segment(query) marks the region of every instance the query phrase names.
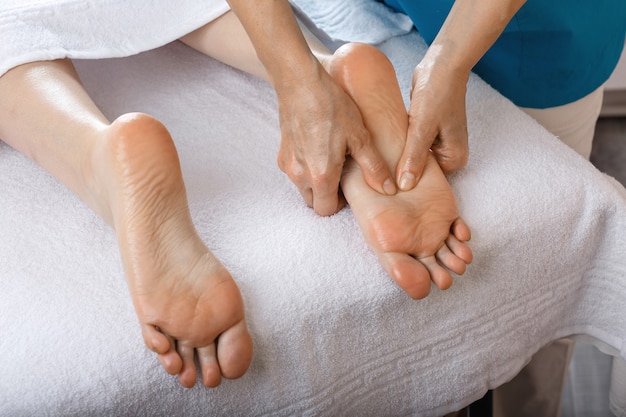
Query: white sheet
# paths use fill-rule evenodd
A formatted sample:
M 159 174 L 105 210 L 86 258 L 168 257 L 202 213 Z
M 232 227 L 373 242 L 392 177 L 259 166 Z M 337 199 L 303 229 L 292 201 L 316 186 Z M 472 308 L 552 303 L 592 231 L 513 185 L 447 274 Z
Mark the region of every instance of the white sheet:
M 435 291 L 424 301 L 411 301 L 391 282 L 365 244 L 349 209 L 329 218 L 316 217 L 303 203 L 294 187 L 275 165 L 279 134 L 274 96 L 269 85 L 209 59 L 178 43 L 127 58 L 76 62 L 87 89 L 110 118 L 129 111 L 145 111 L 164 121 L 177 141 L 193 218 L 202 238 L 231 271 L 242 289 L 256 352 L 249 373 L 212 391 L 199 386 L 189 391 L 179 387 L 174 377 L 167 376 L 143 345 L 124 279 L 113 232 L 79 200 L 36 165 L 0 143 L 0 254 L 0 415 L 178 415 L 183 416 L 230 415 L 414 415 L 437 416 L 462 407 L 514 376 L 532 354 L 548 341 L 570 334 L 587 334 L 602 341 L 626 358 L 626 189 L 598 171 L 474 76 L 469 83 L 468 103 L 471 156 L 467 169 L 450 178 L 462 213 L 473 230 L 474 264 L 447 292 Z M 410 81 L 410 71 L 425 49 L 416 32 L 389 40 L 380 46 L 395 62 L 406 95 Z

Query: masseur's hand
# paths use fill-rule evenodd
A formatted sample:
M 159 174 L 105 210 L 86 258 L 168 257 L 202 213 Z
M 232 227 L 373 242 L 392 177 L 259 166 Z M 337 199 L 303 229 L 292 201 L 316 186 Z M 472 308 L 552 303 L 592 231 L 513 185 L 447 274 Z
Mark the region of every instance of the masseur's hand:
M 404 152 L 398 164 L 397 173 L 400 189 L 411 190 L 422 174 L 429 151 L 433 153 L 444 173 L 450 173 L 463 167 L 467 162 L 469 154 L 465 98 L 469 72 L 460 71 L 456 73 L 440 61 L 432 62 L 427 57 L 415 68 L 412 81 L 411 100 L 409 111 L 409 125 Z
M 321 215 L 332 215 L 346 204 L 339 190 L 339 184 L 345 160 L 348 154 L 359 164 L 367 182 L 372 188 L 383 194 L 393 195 L 396 191 L 394 183 L 385 163 L 373 143 L 364 125 L 359 111 L 354 103 L 320 66 L 318 73 L 308 79 L 300 78 L 293 83 L 288 83 L 277 88 L 282 139 L 278 159 L 279 167 L 285 172 L 298 188 L 307 204 Z
M 470 72 L 474 66 L 499 37 L 511 19 L 527 0 L 456 0 L 442 27 L 433 41 L 423 59 L 414 71 L 409 114 L 409 127 L 404 151 L 396 170 L 396 175 L 400 189 L 408 190 L 413 188 L 422 174 L 428 152 L 432 151 L 444 172 L 449 173 L 464 167 L 468 159 L 468 140 L 465 104 L 466 87 Z
M 331 78 L 313 54 L 309 47 L 287 0 L 227 0 L 246 30 L 271 83 L 277 94 L 282 138 L 278 161 L 280 167 L 296 185 L 307 203 L 320 215 L 330 215 L 338 211 L 345 204 L 339 190 L 339 183 L 346 155 L 350 155 L 359 165 L 368 184 L 375 190 L 381 193 L 395 194 L 396 189 L 391 174 L 372 142 L 355 104 Z

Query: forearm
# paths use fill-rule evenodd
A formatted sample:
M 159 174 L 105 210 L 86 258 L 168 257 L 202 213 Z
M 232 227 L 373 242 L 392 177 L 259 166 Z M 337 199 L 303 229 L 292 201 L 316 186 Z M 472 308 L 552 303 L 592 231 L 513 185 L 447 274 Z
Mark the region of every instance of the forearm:
M 435 65 L 440 62 L 450 71 L 469 76 L 471 70 L 502 33 L 508 23 L 525 2 L 525 0 L 456 0 L 450 12 L 438 34 L 431 45 L 423 61 L 424 65 Z
M 305 39 L 289 4 L 287 0 L 258 0 L 253 2 L 249 0 L 228 0 L 231 7 L 241 22 L 251 40 L 259 59 L 267 71 L 269 80 L 277 91 L 281 90 L 310 77 L 319 77 L 321 66 L 312 53 Z

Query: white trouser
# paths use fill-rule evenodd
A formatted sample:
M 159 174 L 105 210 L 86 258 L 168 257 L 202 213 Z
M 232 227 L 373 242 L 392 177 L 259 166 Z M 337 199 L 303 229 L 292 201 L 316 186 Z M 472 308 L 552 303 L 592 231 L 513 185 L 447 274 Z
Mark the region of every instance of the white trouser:
M 574 102 L 565 105 L 544 109 L 520 108 L 536 120 L 549 131 L 588 160 L 591 153 L 592 144 L 596 123 L 601 110 L 604 90 L 604 86 L 602 86 L 590 94 Z

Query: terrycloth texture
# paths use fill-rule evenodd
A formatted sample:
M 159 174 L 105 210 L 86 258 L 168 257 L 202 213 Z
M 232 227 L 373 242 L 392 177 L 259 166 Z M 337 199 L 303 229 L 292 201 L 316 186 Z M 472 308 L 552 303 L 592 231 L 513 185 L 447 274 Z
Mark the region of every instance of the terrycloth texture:
M 304 0 L 289 0 L 307 16 L 324 33 L 334 42 L 343 43 L 347 41 L 360 42 L 372 44 L 379 44 L 393 37 L 404 35 L 410 32 L 413 27 L 413 21 L 405 14 L 396 12 L 381 2 L 370 0 L 350 0 L 349 2 L 337 0 L 318 1 Z
M 127 56 L 162 46 L 192 31 L 213 20 L 229 10 L 228 4 L 223 0 L 196 1 L 192 0 L 166 1 L 90 0 L 2 0 L 0 7 L 0 76 L 14 66 L 33 61 L 66 58 L 78 58 L 82 59 Z
M 213 20 L 229 10 L 229 4 L 224 0 L 195 1 L 191 0 L 174 1 L 80 0 L 3 0 L 0 6 L 0 75 L 18 65 L 32 61 L 65 58 L 82 59 L 124 57 L 159 47 L 171 42 Z M 408 33 L 414 25 L 405 14 L 396 13 L 381 3 L 365 0 L 354 1 L 347 5 L 343 2 L 335 1 L 312 2 L 305 0 L 294 0 L 294 4 L 315 22 L 328 35 L 329 46 L 336 46 L 347 40 L 378 44 L 392 37 Z
M 349 208 L 329 218 L 320 218 L 304 205 L 294 186 L 276 166 L 279 137 L 275 98 L 270 86 L 175 43 L 130 58 L 76 62 L 85 85 L 105 114 L 112 118 L 129 111 L 147 111 L 163 121 L 176 139 L 194 221 L 205 242 L 233 273 L 242 290 L 256 353 L 246 376 L 211 390 L 200 386 L 186 391 L 164 372 L 143 343 L 123 275 L 113 231 L 72 194 L 39 167 L 0 143 L 0 370 L 0 415 L 94 416 L 99 415 L 140 416 L 287 416 L 298 415 L 349 416 L 414 415 L 437 416 L 462 407 L 514 376 L 533 353 L 549 341 L 570 334 L 586 334 L 598 339 L 626 358 L 626 189 L 602 174 L 474 76 L 467 91 L 471 157 L 467 168 L 450 178 L 463 216 L 473 229 L 474 264 L 445 292 L 434 290 L 426 300 L 412 301 L 391 282 L 367 247 Z M 415 31 L 380 46 L 396 64 L 406 96 L 412 70 L 425 48 Z

